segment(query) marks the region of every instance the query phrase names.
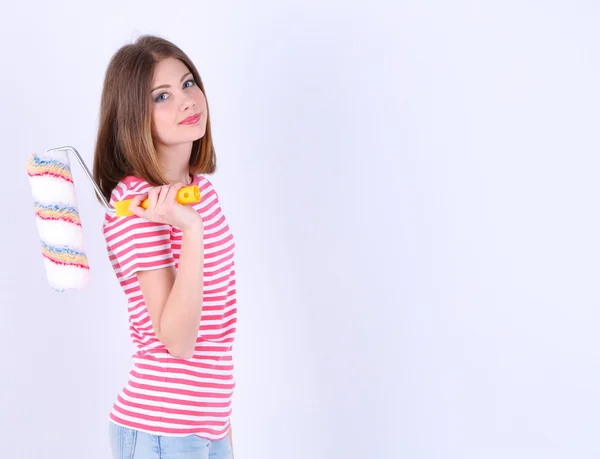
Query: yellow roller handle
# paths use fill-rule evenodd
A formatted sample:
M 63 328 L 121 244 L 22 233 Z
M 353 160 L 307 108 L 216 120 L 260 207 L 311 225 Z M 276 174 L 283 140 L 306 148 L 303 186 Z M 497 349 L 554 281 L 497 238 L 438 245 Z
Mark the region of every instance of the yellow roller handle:
M 178 192 L 176 196 L 176 201 L 180 204 L 190 204 L 200 202 L 200 192 L 198 187 L 194 185 L 191 186 L 183 187 Z M 119 217 L 134 215 L 128 210 L 132 199 L 126 199 L 128 200 L 119 201 L 114 204 L 116 216 Z M 140 204 L 144 209 L 148 209 L 148 199 L 146 199 Z

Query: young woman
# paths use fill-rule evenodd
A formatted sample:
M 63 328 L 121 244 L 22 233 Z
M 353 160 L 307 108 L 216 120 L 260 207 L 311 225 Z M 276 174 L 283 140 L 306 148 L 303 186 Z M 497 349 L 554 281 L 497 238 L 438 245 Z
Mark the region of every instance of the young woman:
M 218 195 L 205 175 L 215 173 L 216 161 L 212 140 L 210 118 L 204 87 L 197 70 L 186 54 L 172 43 L 158 37 L 145 36 L 117 51 L 107 69 L 102 96 L 99 131 L 94 156 L 93 176 L 110 203 L 131 198 L 131 217 L 105 216 L 103 227 L 109 258 L 127 299 L 130 335 L 136 349 L 128 381 L 118 395 L 110 412 L 109 435 L 114 459 L 233 458 L 230 418 L 234 386 L 232 349 L 236 328 L 236 290 L 233 236 L 220 206 Z M 181 205 L 176 202 L 176 191 L 188 185 L 197 185 L 202 196 L 198 204 Z M 148 209 L 139 205 L 147 197 Z

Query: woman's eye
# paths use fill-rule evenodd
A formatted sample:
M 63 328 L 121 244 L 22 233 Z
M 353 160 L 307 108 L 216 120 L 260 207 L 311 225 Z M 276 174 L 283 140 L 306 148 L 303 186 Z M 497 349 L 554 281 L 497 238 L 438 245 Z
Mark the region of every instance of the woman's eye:
M 167 93 L 163 93 L 154 99 L 155 102 L 160 102 L 166 100 L 166 99 L 168 96 L 168 94 Z M 187 80 L 184 84 L 184 88 L 188 88 L 196 85 L 195 80 L 191 79 L 189 80 Z
M 155 102 L 159 102 L 165 100 L 167 95 L 166 93 L 163 93 L 159 95 L 155 100 Z M 162 97 L 165 96 L 164 98 Z

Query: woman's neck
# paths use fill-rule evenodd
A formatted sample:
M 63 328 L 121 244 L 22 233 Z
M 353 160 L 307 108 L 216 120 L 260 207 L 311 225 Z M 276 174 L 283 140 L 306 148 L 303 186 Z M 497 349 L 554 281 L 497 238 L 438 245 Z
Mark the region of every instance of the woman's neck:
M 165 168 L 164 174 L 166 179 L 169 184 L 182 183 L 187 186 L 191 184 L 193 180 L 191 175 L 189 171 L 189 167 L 187 164 L 185 170 L 178 171 L 172 170 L 166 170 Z
M 186 185 L 191 184 L 192 180 L 189 168 L 189 161 L 191 153 L 192 143 L 166 147 L 162 146 L 162 148 L 157 145 L 157 152 L 159 156 L 164 173 L 164 175 L 168 183 L 182 183 Z

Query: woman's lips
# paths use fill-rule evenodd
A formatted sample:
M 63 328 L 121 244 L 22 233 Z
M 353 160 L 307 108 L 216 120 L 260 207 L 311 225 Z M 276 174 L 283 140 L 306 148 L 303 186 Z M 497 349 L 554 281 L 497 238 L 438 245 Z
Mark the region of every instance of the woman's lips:
M 188 117 L 179 123 L 179 124 L 184 125 L 191 125 L 195 124 L 199 121 L 201 116 L 200 114 L 196 114 L 189 117 Z

